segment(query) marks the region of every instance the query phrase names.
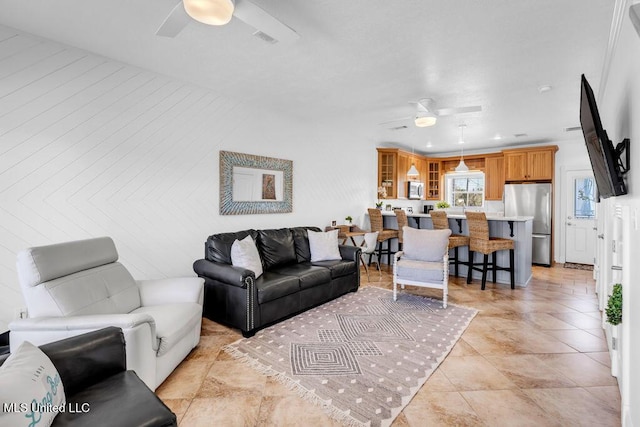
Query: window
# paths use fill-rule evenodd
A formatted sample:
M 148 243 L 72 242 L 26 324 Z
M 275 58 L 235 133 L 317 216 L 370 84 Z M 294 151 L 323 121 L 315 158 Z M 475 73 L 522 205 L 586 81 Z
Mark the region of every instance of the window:
M 485 180 L 484 173 L 480 172 L 464 173 L 465 174 L 456 173 L 446 174 L 446 201 L 452 206 L 478 207 L 482 207 L 484 203 L 484 192 Z
M 579 178 L 574 180 L 574 217 L 582 219 L 595 219 L 595 188 L 594 179 L 590 177 L 585 178 Z

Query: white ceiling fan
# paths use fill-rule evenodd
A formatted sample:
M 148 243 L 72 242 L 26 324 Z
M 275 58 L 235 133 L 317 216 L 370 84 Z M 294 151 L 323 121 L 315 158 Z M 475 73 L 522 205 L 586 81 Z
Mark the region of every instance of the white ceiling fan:
M 299 36 L 295 31 L 253 3 L 247 0 L 181 0 L 172 10 L 157 31 L 155 35 L 173 38 L 194 19 L 209 25 L 223 25 L 229 22 L 233 16 L 258 30 L 254 34 L 271 43 L 280 42 L 288 42 L 297 40 Z
M 483 111 L 481 106 L 472 106 L 449 108 L 437 108 L 435 101 L 431 98 L 423 98 L 415 102 L 408 102 L 417 106 L 415 115 L 392 120 L 381 123 L 379 124 L 382 126 L 404 121 L 413 120 L 416 127 L 426 127 L 435 125 L 439 117 L 455 115 L 459 114 Z

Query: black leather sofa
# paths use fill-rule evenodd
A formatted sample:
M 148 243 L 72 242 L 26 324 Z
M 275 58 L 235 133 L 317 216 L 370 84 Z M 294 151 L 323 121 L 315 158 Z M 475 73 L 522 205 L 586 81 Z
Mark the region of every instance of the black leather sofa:
M 84 334 L 43 345 L 41 349 L 49 358 L 58 371 L 64 388 L 68 410 L 57 414 L 53 422 L 52 427 L 90 426 L 149 427 L 164 427 L 177 426 L 176 416 L 145 384 L 133 371 L 126 371 L 125 341 L 121 328 L 109 327 Z M 9 355 L 0 355 L 1 366 Z
M 307 230 L 322 231 L 316 227 L 296 227 L 292 228 L 258 230 L 250 229 L 232 233 L 210 235 L 205 244 L 205 258 L 196 261 L 193 266 L 195 273 L 205 279 L 203 317 L 240 329 L 245 337 L 252 336 L 259 329 L 295 314 L 328 301 L 349 292 L 356 292 L 359 286 L 359 269 L 360 249 L 353 246 L 339 245 L 342 260 L 311 262 Z M 257 279 L 252 271 L 232 265 L 230 253 L 233 242 L 249 235 L 255 240 L 265 273 Z

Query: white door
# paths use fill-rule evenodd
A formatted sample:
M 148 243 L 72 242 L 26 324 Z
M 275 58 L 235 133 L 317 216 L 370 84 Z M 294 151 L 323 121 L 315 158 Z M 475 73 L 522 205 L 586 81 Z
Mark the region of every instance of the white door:
M 596 220 L 596 187 L 592 172 L 586 171 L 567 171 L 566 175 L 568 186 L 568 193 L 565 201 L 566 205 L 565 210 L 566 215 L 565 222 L 565 262 L 585 264 L 594 264 L 597 225 Z

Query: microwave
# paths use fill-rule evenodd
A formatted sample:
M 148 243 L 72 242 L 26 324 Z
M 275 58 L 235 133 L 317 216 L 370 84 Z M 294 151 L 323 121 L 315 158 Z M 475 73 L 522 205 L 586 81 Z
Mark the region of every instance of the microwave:
M 422 199 L 424 192 L 424 184 L 420 182 L 414 181 L 409 181 L 407 184 L 407 198 L 410 199 Z

